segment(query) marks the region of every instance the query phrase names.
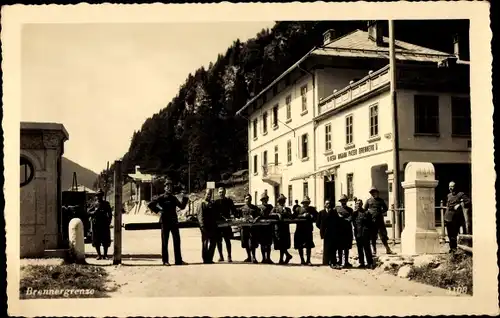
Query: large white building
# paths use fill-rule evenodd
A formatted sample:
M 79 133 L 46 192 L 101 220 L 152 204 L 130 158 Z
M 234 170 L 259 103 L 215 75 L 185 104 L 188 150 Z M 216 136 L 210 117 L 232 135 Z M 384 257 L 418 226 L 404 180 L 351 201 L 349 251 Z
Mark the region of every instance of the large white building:
M 366 200 L 370 187 L 376 186 L 385 200 L 391 205 L 394 188 L 392 183 L 393 151 L 392 133 L 394 122 L 391 110 L 388 39 L 383 37 L 380 26 L 373 22 L 367 32 L 359 30 L 338 38 L 332 30 L 325 33 L 323 45 L 311 51 L 247 103 L 238 113 L 248 119 L 249 188 L 256 201 L 265 190 L 273 203 L 281 192 L 287 197 L 289 205 L 307 195 L 316 207 L 322 208 L 326 199 L 337 201 L 341 194 L 346 194 L 351 200 L 353 196 Z M 467 62 L 460 61 L 455 54 L 444 53 L 396 40 L 397 71 L 397 97 L 399 129 L 400 181 L 404 180 L 404 166 L 411 161 L 427 161 L 435 164 L 437 178 L 441 181 L 436 191 L 437 202 L 445 196 L 451 177 L 468 192 L 470 185 L 470 126 L 469 67 Z

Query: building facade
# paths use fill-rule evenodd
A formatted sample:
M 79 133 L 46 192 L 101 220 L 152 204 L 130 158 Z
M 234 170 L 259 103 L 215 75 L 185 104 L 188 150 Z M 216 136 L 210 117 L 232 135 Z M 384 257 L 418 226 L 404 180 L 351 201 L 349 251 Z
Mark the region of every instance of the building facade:
M 357 31 L 336 39 L 332 31 L 325 33 L 325 42 L 322 47 L 314 49 L 249 102 L 238 113 L 244 113 L 249 123 L 249 189 L 257 203 L 262 192 L 267 192 L 273 204 L 281 192 L 287 197 L 289 206 L 301 200 L 308 195 L 316 207 L 323 208 L 325 200 L 337 201 L 341 194 L 346 194 L 350 201 L 355 197 L 365 200 L 369 197 L 368 191 L 373 185 L 380 190 L 381 197 L 391 204 L 393 191 L 401 190 L 392 183 L 394 146 L 392 133 L 394 126 L 390 89 L 390 79 L 386 41 L 375 24 L 369 27 L 369 32 Z M 396 76 L 400 165 L 397 169 L 403 182 L 405 164 L 411 161 L 427 161 L 435 164 L 437 178 L 443 179 L 436 191 L 436 201 L 447 192 L 447 178 L 453 177 L 466 188 L 470 183 L 470 111 L 468 65 L 457 61 L 453 55 L 396 41 L 398 72 Z

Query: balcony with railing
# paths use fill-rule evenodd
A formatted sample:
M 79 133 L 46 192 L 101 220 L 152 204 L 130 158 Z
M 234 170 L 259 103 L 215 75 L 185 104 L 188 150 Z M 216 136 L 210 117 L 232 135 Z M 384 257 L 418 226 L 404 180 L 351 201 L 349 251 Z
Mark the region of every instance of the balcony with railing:
M 278 185 L 282 183 L 282 172 L 283 172 L 281 164 L 271 163 L 270 164 L 264 165 L 262 167 L 262 181 L 273 185 Z
M 361 98 L 366 95 L 383 87 L 390 82 L 389 73 L 389 66 L 387 66 L 374 72 L 370 71 L 367 76 L 360 80 L 355 82 L 353 81 L 346 87 L 340 90 L 334 90 L 333 94 L 319 101 L 319 115 L 320 115 L 328 111 L 339 107 Z

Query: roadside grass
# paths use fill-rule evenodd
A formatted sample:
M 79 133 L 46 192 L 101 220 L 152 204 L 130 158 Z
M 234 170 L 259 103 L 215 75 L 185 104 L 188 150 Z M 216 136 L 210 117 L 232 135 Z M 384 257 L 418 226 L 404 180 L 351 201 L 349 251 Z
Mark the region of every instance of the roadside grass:
M 459 252 L 453 255 L 449 254 L 441 258 L 441 264 L 437 269 L 430 265 L 419 267 L 413 267 L 409 274 L 409 279 L 419 282 L 453 291 L 458 291 L 460 293 L 466 293 L 472 296 L 473 284 L 473 275 L 472 256 L 462 252 Z
M 116 290 L 116 287 L 110 288 L 106 286 L 108 280 L 108 273 L 101 267 L 88 265 L 66 264 L 60 265 L 29 265 L 21 267 L 20 294 L 20 299 L 47 298 L 97 298 L 108 297 L 106 293 Z M 33 295 L 34 290 L 40 291 Z

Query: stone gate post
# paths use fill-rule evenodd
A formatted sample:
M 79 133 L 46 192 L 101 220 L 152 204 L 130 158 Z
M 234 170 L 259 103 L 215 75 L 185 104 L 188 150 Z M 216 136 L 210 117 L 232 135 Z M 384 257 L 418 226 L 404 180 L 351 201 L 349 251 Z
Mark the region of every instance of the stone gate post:
M 401 246 L 403 255 L 412 255 L 432 253 L 439 253 L 440 249 L 439 240 L 439 236 L 435 226 L 435 197 L 434 192 L 438 182 L 435 178 L 435 171 L 432 163 L 424 162 L 411 162 L 407 164 L 405 171 L 405 181 L 401 183 L 404 189 L 405 215 L 405 225 L 401 237 Z

